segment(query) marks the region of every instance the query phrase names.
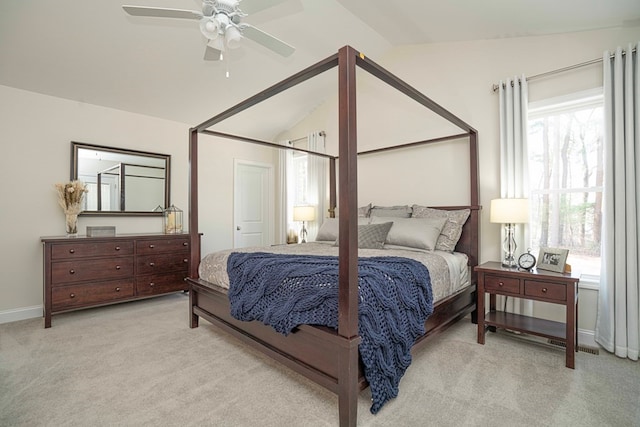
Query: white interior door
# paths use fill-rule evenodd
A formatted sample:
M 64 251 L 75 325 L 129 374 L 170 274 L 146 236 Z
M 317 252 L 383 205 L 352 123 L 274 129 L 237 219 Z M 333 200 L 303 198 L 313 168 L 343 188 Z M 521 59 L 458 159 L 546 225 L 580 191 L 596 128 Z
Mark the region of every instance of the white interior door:
M 272 244 L 273 201 L 273 169 L 272 165 L 240 160 L 235 160 L 234 173 L 234 248 L 253 246 L 266 246 Z

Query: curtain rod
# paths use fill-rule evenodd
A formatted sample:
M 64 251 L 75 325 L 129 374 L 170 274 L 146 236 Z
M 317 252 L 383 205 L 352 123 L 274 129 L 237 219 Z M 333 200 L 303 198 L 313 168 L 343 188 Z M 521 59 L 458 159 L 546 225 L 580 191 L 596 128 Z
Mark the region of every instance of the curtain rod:
M 601 58 L 597 58 L 588 61 L 558 69 L 545 72 L 525 78 L 526 81 L 529 81 L 548 76 L 572 70 L 599 63 L 600 63 L 604 60 Z M 499 84 L 492 84 L 492 92 L 497 92 L 499 88 Z M 632 53 L 636 53 L 636 48 L 632 48 Z M 627 52 L 623 49 L 622 53 L 623 57 Z M 610 54 L 610 58 L 614 58 L 614 54 Z
M 290 143 L 298 142 L 299 141 L 305 140 L 309 137 L 307 136 L 303 137 L 302 137 L 295 139 L 289 140 Z M 319 132 L 320 136 L 326 136 L 326 135 L 325 131 L 321 131 Z

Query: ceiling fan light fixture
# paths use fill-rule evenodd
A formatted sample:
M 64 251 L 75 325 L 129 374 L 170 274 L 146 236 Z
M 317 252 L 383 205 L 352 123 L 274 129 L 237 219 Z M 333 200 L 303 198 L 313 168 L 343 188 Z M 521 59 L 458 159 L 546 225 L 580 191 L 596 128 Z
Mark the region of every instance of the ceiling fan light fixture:
M 203 17 L 200 21 L 200 29 L 203 35 L 210 40 L 213 40 L 217 38 L 219 34 L 220 25 L 218 21 L 213 17 Z
M 226 44 L 229 49 L 233 49 L 239 47 L 242 39 L 242 35 L 238 28 L 230 24 L 225 30 L 225 38 Z

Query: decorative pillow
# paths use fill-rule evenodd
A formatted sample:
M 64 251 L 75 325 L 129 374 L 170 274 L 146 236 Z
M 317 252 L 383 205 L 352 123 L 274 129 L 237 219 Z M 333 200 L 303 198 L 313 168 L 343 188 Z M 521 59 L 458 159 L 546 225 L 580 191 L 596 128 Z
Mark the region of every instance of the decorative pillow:
M 374 224 L 366 224 L 358 225 L 358 248 L 367 249 L 382 249 L 385 243 L 388 234 L 393 224 L 391 221 L 386 223 Z M 338 246 L 339 242 L 337 237 L 334 246 Z
M 435 249 L 446 251 L 453 252 L 462 232 L 462 228 L 470 214 L 470 209 L 454 210 L 441 210 L 417 205 L 413 205 L 413 218 L 446 218 L 446 222 L 437 241 Z
M 376 224 L 358 225 L 358 248 L 369 249 L 382 249 L 384 245 L 390 230 L 393 226 L 393 222 L 388 222 L 384 223 Z
M 382 206 L 374 206 L 371 210 L 370 216 L 389 217 L 394 217 L 407 218 L 411 217 L 412 209 L 407 205 L 403 205 L 401 206 L 392 206 L 388 207 Z
M 446 218 L 405 218 L 383 217 L 372 217 L 372 224 L 388 222 L 389 221 L 393 222 L 393 226 L 389 232 L 386 240 L 385 245 L 401 246 L 402 247 L 432 251 L 434 250 L 442 229 L 446 222 Z
M 370 217 L 371 207 L 372 209 L 372 205 L 370 202 L 368 205 L 358 208 L 358 217 Z
M 338 237 L 339 226 L 339 222 L 338 218 L 325 218 L 318 232 L 315 241 L 324 241 L 335 242 Z M 358 217 L 358 225 L 369 224 L 369 218 L 362 218 Z

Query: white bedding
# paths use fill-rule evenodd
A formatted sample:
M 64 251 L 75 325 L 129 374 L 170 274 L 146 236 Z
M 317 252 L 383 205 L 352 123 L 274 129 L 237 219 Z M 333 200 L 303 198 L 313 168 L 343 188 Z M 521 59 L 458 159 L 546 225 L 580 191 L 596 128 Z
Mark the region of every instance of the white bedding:
M 359 249 L 358 257 L 385 256 L 396 256 L 414 259 L 426 265 L 430 273 L 434 302 L 453 294 L 466 287 L 470 284 L 470 275 L 467 263 L 468 259 L 465 254 L 440 251 L 429 252 L 386 248 L 388 249 Z M 338 248 L 330 244 L 317 242 L 301 244 L 281 245 L 267 247 L 254 247 L 219 251 L 206 255 L 202 260 L 199 267 L 199 274 L 201 279 L 219 286 L 228 289 L 229 283 L 227 272 L 227 263 L 228 255 L 233 252 L 269 252 L 283 254 L 323 255 L 332 256 L 338 256 Z

